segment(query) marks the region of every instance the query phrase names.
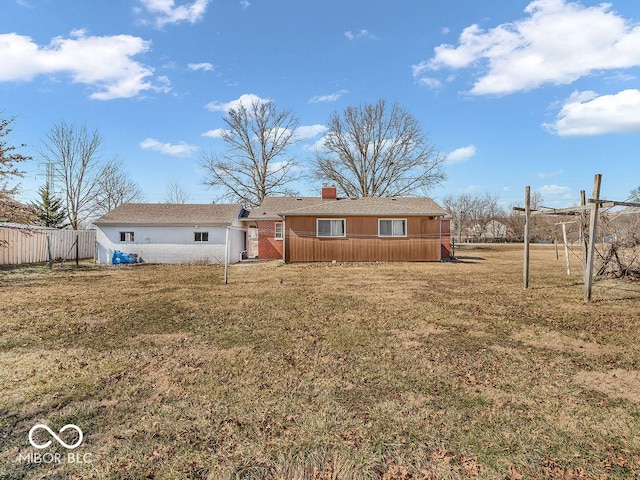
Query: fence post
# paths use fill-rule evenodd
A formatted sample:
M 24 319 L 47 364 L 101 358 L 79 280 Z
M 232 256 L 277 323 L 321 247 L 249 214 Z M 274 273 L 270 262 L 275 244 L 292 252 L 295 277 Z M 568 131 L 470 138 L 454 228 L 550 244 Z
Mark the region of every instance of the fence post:
M 597 218 L 599 207 L 599 199 L 602 174 L 596 174 L 594 180 L 594 186 L 592 198 L 593 203 L 591 204 L 589 230 L 589 240 L 587 260 L 585 274 L 584 300 L 588 302 L 591 300 L 593 279 L 593 269 L 596 238 Z
M 567 275 L 571 277 L 571 268 L 570 264 L 569 251 L 567 243 L 567 236 L 566 223 L 564 222 L 563 221 L 562 226 L 564 248 L 566 267 Z
M 529 248 L 529 240 L 530 234 L 529 230 L 530 222 L 530 186 L 525 186 L 525 214 L 524 237 L 524 263 L 523 276 L 524 288 L 528 290 L 529 282 L 529 259 L 530 255 Z
M 48 255 L 47 261 L 50 269 L 52 269 L 53 263 L 53 259 L 51 249 L 51 239 L 49 234 L 46 235 L 47 257 Z
M 75 247 L 76 245 L 76 266 L 79 266 L 79 236 L 80 235 L 76 234 Z

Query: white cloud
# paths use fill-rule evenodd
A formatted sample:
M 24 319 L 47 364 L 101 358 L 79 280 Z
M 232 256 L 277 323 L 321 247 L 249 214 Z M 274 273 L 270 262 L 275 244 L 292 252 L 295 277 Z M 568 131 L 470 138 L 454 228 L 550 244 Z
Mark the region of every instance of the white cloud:
M 327 127 L 323 125 L 315 124 L 317 125 L 300 126 L 293 131 L 292 138 L 295 141 L 304 141 L 312 139 L 327 132 Z M 202 136 L 213 138 L 222 138 L 224 133 L 230 131 L 220 128 L 210 130 L 202 134 Z M 269 132 L 269 135 L 274 138 L 289 134 L 292 130 L 284 129 L 274 129 Z
M 246 0 L 241 0 L 240 3 L 243 9 L 249 8 L 248 7 L 252 4 L 248 1 Z
M 442 87 L 442 82 L 438 79 L 430 77 L 422 77 L 418 79 L 418 82 L 421 86 L 425 86 L 432 89 L 438 89 Z
M 195 23 L 201 19 L 204 15 L 207 7 L 210 0 L 195 0 L 191 3 L 176 5 L 174 0 L 138 0 L 142 5 L 154 18 L 154 22 L 157 27 L 161 28 L 168 24 L 184 22 Z
M 152 138 L 148 138 L 139 143 L 142 149 L 155 151 L 165 155 L 184 157 L 190 156 L 199 147 L 192 145 L 190 145 L 184 142 L 177 144 L 164 143 Z
M 304 147 L 306 149 L 315 152 L 319 152 L 325 150 L 326 134 L 319 139 L 311 145 Z
M 634 89 L 628 89 L 612 95 L 605 95 L 599 96 L 593 92 L 575 92 L 566 101 L 553 124 L 543 124 L 545 128 L 551 132 L 561 136 L 583 136 L 640 131 L 640 90 Z
M 561 175 L 563 174 L 563 170 L 561 169 L 559 170 L 558 170 L 550 172 L 540 172 L 536 175 L 540 178 L 548 178 Z
M 371 34 L 368 30 L 364 29 L 362 29 L 356 32 L 348 31 L 344 33 L 345 37 L 349 39 L 349 40 L 364 39 L 376 40 L 377 38 L 375 35 Z
M 213 129 L 205 132 L 201 135 L 203 136 L 211 138 L 222 138 L 223 134 L 229 131 L 221 128 L 216 128 L 218 129 Z
M 607 3 L 586 7 L 579 3 L 562 0 L 533 0 L 525 9 L 525 15 L 522 19 L 486 30 L 477 25 L 472 25 L 464 29 L 459 38 L 457 46 L 445 44 L 435 47 L 435 56 L 430 60 L 414 66 L 414 75 L 421 75 L 427 70 L 438 70 L 444 68 L 460 69 L 469 67 L 482 68 L 481 74 L 471 90 L 471 94 L 496 94 L 501 95 L 533 89 L 545 84 L 569 84 L 584 76 L 603 70 L 621 69 L 640 66 L 640 27 L 611 10 L 611 4 Z
M 349 92 L 348 90 L 344 89 L 337 92 L 325 95 L 321 95 L 312 97 L 309 101 L 309 103 L 331 103 L 336 101 Z
M 571 199 L 571 190 L 569 187 L 556 185 L 555 183 L 550 185 L 545 185 L 541 187 L 536 190 L 542 195 L 543 199 L 549 203 L 553 201 L 564 200 Z
M 202 63 L 190 63 L 187 65 L 190 70 L 195 71 L 201 70 L 204 71 L 213 71 L 214 69 L 214 65 L 210 63 L 204 62 Z
M 303 126 L 299 126 L 294 132 L 293 138 L 297 140 L 302 141 L 311 139 L 323 134 L 327 131 L 327 127 L 323 125 L 316 124 L 316 125 Z
M 87 36 L 84 30 L 74 30 L 68 38 L 56 37 L 46 46 L 39 46 L 29 37 L 12 33 L 0 35 L 0 81 L 29 81 L 39 75 L 69 74 L 73 82 L 93 86 L 96 90 L 90 97 L 101 100 L 133 97 L 146 90 L 156 89 L 147 79 L 153 75 L 153 69 L 133 60 L 136 55 L 147 52 L 150 48 L 150 42 L 130 35 L 102 36 Z
M 227 112 L 232 109 L 236 109 L 242 105 L 246 108 L 250 107 L 254 102 L 263 103 L 267 103 L 271 101 L 270 99 L 264 99 L 254 94 L 243 94 L 237 99 L 226 103 L 222 102 L 216 101 L 211 102 L 204 107 L 211 111 L 216 111 Z
M 462 163 L 467 161 L 476 155 L 477 150 L 473 144 L 468 146 L 459 148 L 447 154 L 445 160 L 447 164 L 453 164 Z

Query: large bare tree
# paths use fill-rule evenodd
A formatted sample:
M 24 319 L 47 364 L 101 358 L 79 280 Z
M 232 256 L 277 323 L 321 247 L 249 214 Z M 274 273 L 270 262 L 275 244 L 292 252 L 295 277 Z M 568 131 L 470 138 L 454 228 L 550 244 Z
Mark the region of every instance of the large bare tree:
M 96 199 L 99 191 L 100 175 L 103 165 L 99 150 L 102 143 L 102 138 L 96 130 L 90 132 L 85 125 L 78 127 L 60 120 L 45 136 L 39 152 L 43 159 L 52 166 L 56 183 L 61 182 L 66 209 L 71 228 L 78 229 L 83 221 L 90 217 L 94 213 Z
M 23 173 L 16 164 L 26 161 L 31 160 L 30 156 L 24 155 L 16 152 L 17 148 L 24 147 L 24 144 L 18 146 L 10 145 L 5 138 L 13 131 L 10 127 L 15 120 L 15 116 L 10 118 L 0 118 L 0 221 L 10 221 L 22 223 L 28 223 L 32 217 L 31 210 L 24 205 L 16 201 L 13 197 L 17 192 L 17 185 L 10 185 L 10 182 L 16 177 L 21 177 Z
M 226 153 L 221 156 L 209 153 L 203 154 L 202 165 L 207 172 L 204 183 L 222 192 L 219 198 L 240 202 L 253 207 L 259 205 L 266 196 L 281 195 L 290 195 L 294 193 L 288 186 L 299 177 L 295 173 L 296 162 L 288 154 L 288 149 L 297 141 L 295 131 L 298 125 L 298 119 L 288 110 L 279 111 L 272 101 L 254 101 L 249 105 L 240 104 L 237 108 L 230 109 L 224 120 L 227 128 L 222 130 L 221 137 L 228 147 Z
M 51 166 L 56 184 L 56 188 L 62 188 L 62 194 L 71 228 L 78 229 L 86 221 L 95 216 L 109 211 L 124 202 L 140 199 L 142 194 L 138 186 L 123 173 L 121 163 L 113 159 L 106 161 L 101 157 L 102 138 L 97 130 L 89 131 L 85 124 L 79 127 L 61 120 L 54 125 L 45 136 L 39 151 L 43 159 Z
M 136 182 L 127 175 L 120 161 L 112 160 L 102 167 L 98 182 L 98 191 L 95 200 L 95 204 L 94 213 L 98 215 L 107 213 L 124 203 L 141 201 L 144 197 L 142 190 Z
M 315 174 L 318 179 L 334 183 L 345 195 L 356 197 L 413 195 L 424 192 L 446 179 L 442 167 L 444 156 L 438 153 L 422 131 L 418 120 L 396 103 L 389 108 L 383 99 L 374 104 L 367 104 L 356 107 L 347 107 L 342 114 L 334 113 L 330 118 L 323 148 L 319 151 L 314 165 Z

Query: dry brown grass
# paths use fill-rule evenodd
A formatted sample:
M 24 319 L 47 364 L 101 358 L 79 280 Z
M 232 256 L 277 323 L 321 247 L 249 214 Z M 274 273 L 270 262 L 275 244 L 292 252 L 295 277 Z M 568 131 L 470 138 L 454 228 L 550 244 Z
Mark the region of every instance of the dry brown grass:
M 640 467 L 640 286 L 637 282 L 607 281 L 596 284 L 593 303 L 583 304 L 581 277 L 566 278 L 563 265 L 547 247 L 533 247 L 531 289 L 522 291 L 521 246 L 480 246 L 459 248 L 460 263 L 299 265 L 259 264 L 231 266 L 229 285 L 223 285 L 220 266 L 144 266 L 50 270 L 40 267 L 0 270 L 0 478 L 87 478 L 391 480 L 482 478 L 637 478 Z M 18 460 L 34 450 L 27 442 L 28 429 L 40 421 L 56 430 L 69 422 L 81 426 L 86 438 L 76 452 L 90 455 L 91 464 L 37 464 Z M 67 453 L 54 443 L 47 451 Z

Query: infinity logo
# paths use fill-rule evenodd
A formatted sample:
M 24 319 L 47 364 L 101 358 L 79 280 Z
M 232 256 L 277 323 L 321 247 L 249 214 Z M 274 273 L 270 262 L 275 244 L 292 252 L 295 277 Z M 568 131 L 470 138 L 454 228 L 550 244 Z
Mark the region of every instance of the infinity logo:
M 33 436 L 34 432 L 39 429 L 45 429 L 62 447 L 69 449 L 75 449 L 83 442 L 83 432 L 79 427 L 73 424 L 68 424 L 62 427 L 59 432 L 60 434 L 69 429 L 73 429 L 77 431 L 79 437 L 76 443 L 70 445 L 66 443 L 46 425 L 42 424 L 36 424 L 30 429 L 28 437 L 30 444 L 37 449 L 43 449 L 49 447 L 53 441 L 49 440 L 43 444 L 39 444 L 34 441 Z

